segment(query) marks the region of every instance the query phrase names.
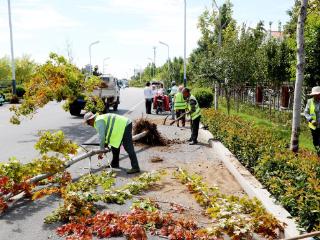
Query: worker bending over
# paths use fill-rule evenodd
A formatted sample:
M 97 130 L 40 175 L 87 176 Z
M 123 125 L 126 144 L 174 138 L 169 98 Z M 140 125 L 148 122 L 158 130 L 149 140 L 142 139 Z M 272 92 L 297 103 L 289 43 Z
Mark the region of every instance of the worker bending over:
M 187 103 L 188 110 L 191 117 L 191 137 L 188 141 L 190 142 L 190 145 L 194 145 L 198 143 L 197 139 L 198 137 L 199 128 L 201 116 L 200 108 L 198 102 L 194 96 L 190 94 L 190 89 L 186 88 L 184 88 L 182 92 L 183 96 Z
M 127 173 L 130 174 L 141 172 L 139 166 L 132 140 L 132 124 L 131 120 L 125 117 L 115 114 L 105 114 L 101 115 L 95 114 L 89 112 L 84 115 L 84 119 L 85 123 L 95 128 L 99 135 L 100 143 L 100 149 L 103 150 L 105 149 L 105 145 L 110 146 L 112 151 L 113 156 L 111 164 L 111 167 L 115 168 L 119 168 L 119 161 L 120 149 L 121 143 L 128 154 L 131 162 L 132 169 L 128 170 Z M 99 160 L 103 158 L 103 152 L 98 155 Z

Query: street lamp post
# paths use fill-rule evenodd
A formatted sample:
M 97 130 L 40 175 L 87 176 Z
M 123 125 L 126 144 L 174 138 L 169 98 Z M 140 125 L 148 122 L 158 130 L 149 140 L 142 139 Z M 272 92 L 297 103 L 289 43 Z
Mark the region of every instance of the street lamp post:
M 168 44 L 161 41 L 159 41 L 159 43 L 167 47 L 168 49 L 168 61 L 167 59 L 168 63 L 168 80 L 170 81 L 171 80 L 170 75 L 170 49 Z
M 9 24 L 10 34 L 11 52 L 11 56 L 12 74 L 12 94 L 15 95 L 16 95 L 16 84 L 15 67 L 14 56 L 13 39 L 12 29 L 11 14 L 11 7 L 10 0 L 8 0 L 8 6 Z
M 90 65 L 90 77 L 92 75 L 92 71 L 91 56 L 91 47 L 94 45 L 99 43 L 101 41 L 94 41 L 96 42 L 92 42 L 89 46 L 89 51 Z
M 105 67 L 104 69 L 105 65 L 105 61 L 110 59 L 110 57 L 107 57 L 103 59 L 102 71 L 104 75 L 105 72 Z
M 187 4 L 186 0 L 184 0 L 184 85 L 186 88 L 187 84 L 186 71 L 186 8 Z

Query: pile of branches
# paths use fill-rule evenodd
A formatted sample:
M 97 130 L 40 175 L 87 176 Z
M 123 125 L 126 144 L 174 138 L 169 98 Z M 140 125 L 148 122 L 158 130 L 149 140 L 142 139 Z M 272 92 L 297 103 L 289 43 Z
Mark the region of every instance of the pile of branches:
M 136 135 L 145 131 L 149 132 L 148 133 L 147 136 L 144 137 L 137 141 L 138 142 L 152 146 L 166 146 L 168 145 L 170 141 L 162 136 L 159 132 L 156 124 L 149 121 L 148 119 L 144 118 L 140 118 L 134 121 L 133 134 Z

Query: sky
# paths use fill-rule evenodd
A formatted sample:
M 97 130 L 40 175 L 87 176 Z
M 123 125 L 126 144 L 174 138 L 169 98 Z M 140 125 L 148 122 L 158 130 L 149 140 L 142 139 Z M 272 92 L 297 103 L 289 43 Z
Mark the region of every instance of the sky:
M 168 57 L 167 48 L 158 41 L 166 42 L 170 48 L 170 57 L 183 56 L 184 0 L 58 0 L 11 0 L 11 8 L 13 32 L 14 56 L 19 57 L 26 53 L 38 63 L 44 62 L 52 51 L 67 56 L 69 51 L 76 66 L 83 67 L 89 63 L 89 44 L 99 40 L 99 43 L 92 46 L 92 65 L 98 65 L 100 70 L 114 75 L 119 78 L 128 78 L 133 75 L 134 69 L 143 69 L 153 58 L 153 47 L 156 47 L 156 66 L 162 65 Z M 293 6 L 295 0 L 230 0 L 233 4 L 233 16 L 239 24 L 244 23 L 248 26 L 255 26 L 259 20 L 263 20 L 267 26 L 273 21 L 272 29 L 277 31 L 279 20 L 284 24 L 288 19 L 287 11 Z M 191 53 L 193 49 L 197 47 L 197 42 L 201 34 L 197 28 L 198 17 L 206 8 L 212 8 L 212 0 L 187 0 L 187 56 Z M 7 0 L 0 0 L 0 57 L 10 56 L 10 42 Z M 218 5 L 223 4 L 224 0 L 217 0 Z

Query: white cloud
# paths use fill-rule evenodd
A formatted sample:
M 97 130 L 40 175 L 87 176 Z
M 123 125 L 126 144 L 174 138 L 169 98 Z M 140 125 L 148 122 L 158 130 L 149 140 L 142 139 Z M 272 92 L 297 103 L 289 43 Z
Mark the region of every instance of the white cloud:
M 63 15 L 49 3 L 45 3 L 44 1 L 36 0 L 24 0 L 17 2 L 11 1 L 11 8 L 12 22 L 14 29 L 23 31 L 25 30 L 29 31 L 34 30 L 38 30 L 54 28 L 69 28 L 79 26 L 79 23 Z M 8 20 L 7 6 L 1 4 L 0 11 L 1 15 L 6 17 Z M 3 25 L 4 20 L 2 17 L 0 24 L 0 26 Z

